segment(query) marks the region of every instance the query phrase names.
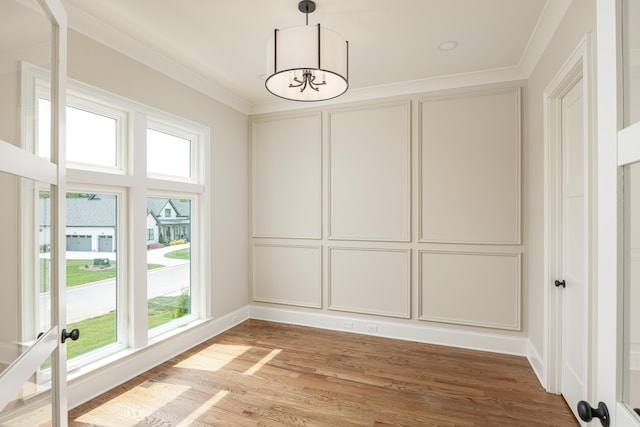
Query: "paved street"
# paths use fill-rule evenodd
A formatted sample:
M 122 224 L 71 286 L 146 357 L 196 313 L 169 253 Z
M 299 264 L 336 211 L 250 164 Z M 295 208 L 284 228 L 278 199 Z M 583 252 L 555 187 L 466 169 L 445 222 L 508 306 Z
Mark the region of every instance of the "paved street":
M 67 289 L 67 322 L 70 323 L 107 313 L 115 309 L 117 297 L 116 290 L 116 279 L 112 279 L 73 287 Z M 173 259 L 164 257 L 165 253 L 188 247 L 188 244 L 168 247 L 148 251 L 147 263 L 161 264 L 167 266 L 148 271 L 148 298 L 152 298 L 157 296 L 176 295 L 184 288 L 189 286 L 190 280 L 190 265 L 188 260 Z M 105 258 L 115 260 L 115 253 L 75 252 L 67 252 L 67 259 L 84 259 Z M 48 304 L 48 294 L 41 296 L 43 304 Z

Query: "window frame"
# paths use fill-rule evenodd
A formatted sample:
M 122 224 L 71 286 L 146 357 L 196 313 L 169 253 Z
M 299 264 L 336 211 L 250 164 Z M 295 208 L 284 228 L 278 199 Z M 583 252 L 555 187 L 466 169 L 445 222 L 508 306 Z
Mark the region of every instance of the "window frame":
M 118 193 L 118 217 L 117 221 L 116 240 L 118 259 L 117 283 L 118 289 L 118 321 L 117 342 L 72 359 L 68 365 L 69 377 L 73 378 L 119 357 L 125 357 L 133 351 L 174 336 L 178 329 L 194 327 L 211 318 L 211 273 L 203 261 L 210 258 L 209 228 L 210 146 L 211 129 L 192 121 L 67 78 L 67 105 L 118 119 L 117 168 L 65 161 L 67 192 L 93 192 L 103 194 Z M 150 331 L 147 326 L 147 271 L 146 267 L 147 235 L 139 232 L 141 228 L 146 229 L 146 199 L 157 195 L 191 199 L 191 313 Z M 187 179 L 170 175 L 152 174 L 147 173 L 147 143 L 146 132 L 148 128 L 172 134 L 190 141 L 191 176 Z M 41 88 L 47 88 L 48 72 L 36 66 L 24 63 L 22 67 L 22 93 L 23 107 L 38 115 L 37 106 Z M 37 153 L 37 119 L 34 124 L 23 128 L 23 142 L 25 149 Z M 29 297 L 29 292 L 23 291 L 24 297 Z

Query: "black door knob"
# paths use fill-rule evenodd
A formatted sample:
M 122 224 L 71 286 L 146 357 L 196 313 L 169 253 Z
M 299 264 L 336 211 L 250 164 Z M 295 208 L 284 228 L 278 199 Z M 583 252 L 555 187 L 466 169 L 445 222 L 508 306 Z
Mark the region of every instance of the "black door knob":
M 610 419 L 608 409 L 604 402 L 599 402 L 597 410 L 595 409 L 588 403 L 584 401 L 581 401 L 577 404 L 578 414 L 582 420 L 588 422 L 595 418 L 600 419 L 602 426 L 608 427 L 610 424 Z
M 555 280 L 555 285 L 556 287 L 560 287 L 560 286 L 564 288 L 566 288 L 566 284 L 564 280 L 560 281 L 559 280 Z
M 69 338 L 74 341 L 78 339 L 80 335 L 80 331 L 78 329 L 74 329 L 69 332 L 68 333 L 66 329 L 63 329 L 61 338 L 61 342 L 64 343 Z

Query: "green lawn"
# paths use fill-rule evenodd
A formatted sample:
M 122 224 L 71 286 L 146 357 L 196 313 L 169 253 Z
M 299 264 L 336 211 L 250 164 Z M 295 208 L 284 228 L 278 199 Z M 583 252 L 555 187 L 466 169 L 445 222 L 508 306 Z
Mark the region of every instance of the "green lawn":
M 93 267 L 93 260 L 78 260 L 68 259 L 66 262 L 67 287 L 69 287 L 110 279 L 115 278 L 117 270 L 115 261 L 111 261 L 109 266 L 104 268 L 89 269 L 86 267 Z M 41 271 L 41 291 L 47 291 L 49 282 L 50 259 L 40 259 Z M 156 268 L 165 267 L 161 264 L 147 264 L 147 269 L 151 270 Z
M 165 257 L 169 258 L 178 259 L 189 260 L 190 258 L 190 248 L 184 248 L 174 251 L 170 252 L 164 255 Z
M 110 312 L 110 313 L 69 324 L 66 329 L 69 331 L 75 328 L 80 329 L 80 338 L 76 341 L 67 340 L 67 358 L 70 359 L 116 342 L 116 324 L 115 311 Z M 153 298 L 148 301 L 148 324 L 150 329 L 168 322 L 174 319 L 176 315 L 176 309 L 178 308 L 180 296 L 165 296 Z

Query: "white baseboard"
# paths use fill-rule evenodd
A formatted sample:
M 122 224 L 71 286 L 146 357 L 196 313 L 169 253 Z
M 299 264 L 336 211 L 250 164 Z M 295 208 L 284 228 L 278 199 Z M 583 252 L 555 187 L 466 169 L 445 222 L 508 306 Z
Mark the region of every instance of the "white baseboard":
M 249 313 L 250 318 L 348 332 L 434 344 L 514 355 L 527 356 L 527 338 L 510 336 L 482 332 L 455 330 L 424 325 L 413 325 L 373 319 L 369 320 L 360 318 L 355 318 L 336 314 L 318 313 L 271 307 L 251 305 Z
M 542 357 L 537 350 L 533 345 L 530 340 L 527 340 L 527 357 L 528 361 L 543 388 L 547 389 L 547 385 L 545 380 L 544 367 L 545 366 L 544 361 Z
M 139 350 L 133 350 L 125 355 L 119 355 L 119 358 L 89 372 L 72 373 L 69 375 L 68 394 L 69 410 L 135 377 L 152 368 L 215 336 L 248 319 L 249 315 L 249 305 L 235 311 L 220 317 L 203 323 L 190 329 L 177 332 L 170 338 Z

